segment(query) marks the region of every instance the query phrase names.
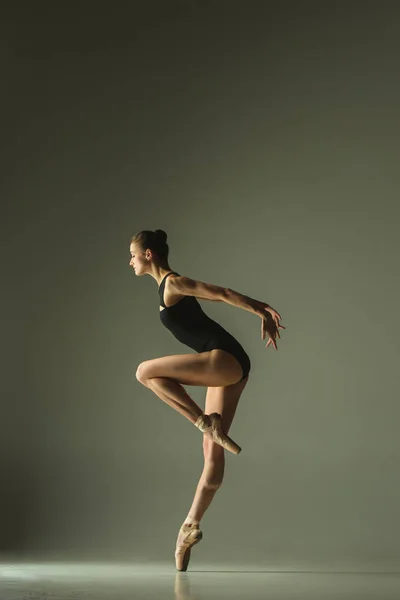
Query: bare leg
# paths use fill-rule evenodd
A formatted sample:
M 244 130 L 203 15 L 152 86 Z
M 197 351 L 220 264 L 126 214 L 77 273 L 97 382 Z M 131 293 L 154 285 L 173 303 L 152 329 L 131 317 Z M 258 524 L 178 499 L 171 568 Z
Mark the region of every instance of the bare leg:
M 203 438 L 204 444 L 205 462 L 203 472 L 200 478 L 192 505 L 188 515 L 179 531 L 176 545 L 175 556 L 176 567 L 179 571 L 186 570 L 190 559 L 191 547 L 203 538 L 199 526 L 200 520 L 213 499 L 216 492 L 222 482 L 224 471 L 224 449 L 205 436 Z
M 222 484 L 224 474 L 225 462 L 224 449 L 213 441 L 204 436 L 203 442 L 204 454 L 204 468 L 197 487 L 192 505 L 190 509 L 187 517 L 184 522 L 187 523 L 194 523 L 199 524 L 204 514 L 214 497 L 216 492 Z
M 198 418 L 198 417 L 203 414 L 203 410 L 198 405 L 187 393 L 183 386 L 177 381 L 172 379 L 161 377 L 155 377 L 141 380 L 141 383 L 150 389 L 161 399 L 188 419 L 193 425 Z
M 190 559 L 191 547 L 203 538 L 199 527 L 200 521 L 222 483 L 224 475 L 225 461 L 224 449 L 205 434 L 203 434 L 204 468 L 198 483 L 192 505 L 182 527 L 179 530 L 175 554 L 176 567 L 179 571 L 186 570 Z M 248 376 L 246 379 L 230 386 L 209 387 L 207 392 L 205 410 L 206 415 L 215 412 L 222 415 L 222 425 L 225 432 L 229 431 L 238 403 L 241 394 L 248 381 Z

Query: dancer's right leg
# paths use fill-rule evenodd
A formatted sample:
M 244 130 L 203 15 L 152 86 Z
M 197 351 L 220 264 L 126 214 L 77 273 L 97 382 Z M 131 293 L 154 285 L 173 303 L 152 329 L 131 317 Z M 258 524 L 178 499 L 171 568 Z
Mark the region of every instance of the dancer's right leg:
M 220 445 L 216 444 L 206 436 L 203 436 L 204 468 L 198 483 L 193 502 L 186 519 L 184 523 L 199 523 L 214 497 L 222 482 L 224 474 L 225 462 L 224 450 Z
M 186 570 L 190 559 L 191 547 L 203 538 L 199 527 L 200 521 L 222 483 L 224 475 L 225 463 L 224 448 L 209 438 L 208 434 L 203 434 L 204 467 L 203 471 L 197 486 L 193 502 L 188 514 L 178 534 L 175 556 L 176 567 L 179 571 Z M 240 396 L 248 381 L 248 376 L 246 379 L 230 386 L 208 387 L 205 405 L 205 414 L 217 413 L 221 415 L 221 423 L 223 431 L 228 433 L 234 416 Z
M 222 446 L 213 442 L 207 435 L 203 435 L 204 468 L 197 487 L 193 502 L 186 519 L 184 523 L 199 523 L 204 514 L 222 483 L 224 474 L 225 462 L 224 450 Z M 208 414 L 215 412 L 221 414 L 223 431 L 228 433 L 235 415 L 238 403 L 242 393 L 247 384 L 249 378 L 229 386 L 213 387 L 209 387 L 207 391 L 205 403 L 205 413 Z
M 193 502 L 188 515 L 179 531 L 176 544 L 175 557 L 176 568 L 180 571 L 186 571 L 190 559 L 191 547 L 203 538 L 199 526 L 200 520 L 213 499 L 216 492 L 222 482 L 224 471 L 224 449 L 220 446 L 204 435 L 203 440 L 204 453 L 205 457 L 204 468 L 198 484 Z

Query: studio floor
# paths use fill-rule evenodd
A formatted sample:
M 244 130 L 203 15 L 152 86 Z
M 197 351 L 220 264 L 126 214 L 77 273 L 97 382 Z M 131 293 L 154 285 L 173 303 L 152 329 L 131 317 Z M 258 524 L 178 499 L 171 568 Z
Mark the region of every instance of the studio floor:
M 324 600 L 337 599 L 387 600 L 400 598 L 400 573 L 370 572 L 311 572 L 252 570 L 247 566 L 240 569 L 236 565 L 235 569 L 214 565 L 199 565 L 184 573 L 176 572 L 171 565 L 156 564 L 152 565 L 95 563 L 4 563 L 0 564 L 0 600 L 75 600 L 90 598 L 98 600 L 223 600 L 268 600 Z

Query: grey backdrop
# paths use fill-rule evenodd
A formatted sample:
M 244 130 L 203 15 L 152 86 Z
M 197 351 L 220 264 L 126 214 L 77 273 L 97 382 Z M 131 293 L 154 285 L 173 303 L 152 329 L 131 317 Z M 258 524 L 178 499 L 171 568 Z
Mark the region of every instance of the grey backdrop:
M 169 354 L 192 352 L 172 337 L 159 320 L 157 285 L 151 277 L 137 278 L 128 266 L 130 237 L 142 229 L 164 228 L 169 236 L 171 268 L 190 277 L 228 287 L 267 302 L 282 313 L 286 327 L 276 353 L 260 339 L 260 318 L 228 305 L 201 301 L 203 309 L 238 338 L 250 355 L 253 369 L 230 432 L 244 450 L 239 456 L 227 455 L 226 479 L 202 521 L 204 537 L 193 561 L 266 567 L 398 569 L 400 563 L 399 322 L 399 8 L 396 2 L 239 2 L 173 0 L 125 4 L 25 3 L 4 14 L 2 29 L 3 104 L 2 249 L 3 359 L 1 437 L 1 555 L 2 559 L 91 558 L 173 562 L 176 533 L 189 508 L 202 467 L 202 434 L 134 378 L 140 361 Z M 203 406 L 205 388 L 185 388 Z

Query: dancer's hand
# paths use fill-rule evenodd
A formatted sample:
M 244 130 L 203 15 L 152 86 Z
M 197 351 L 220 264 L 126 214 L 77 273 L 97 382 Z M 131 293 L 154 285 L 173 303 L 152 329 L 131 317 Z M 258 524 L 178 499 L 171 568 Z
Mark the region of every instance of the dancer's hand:
M 262 322 L 261 327 L 261 338 L 265 340 L 265 335 L 267 332 L 269 338 L 266 347 L 272 345 L 277 351 L 276 336 L 281 337 L 280 335 L 279 328 L 285 329 L 286 327 L 282 326 L 279 322 L 280 317 L 279 313 L 267 305 L 266 305 L 263 312 L 260 314 Z
M 277 327 L 280 328 L 285 329 L 285 327 L 281 325 L 280 324 L 280 319 L 282 318 L 280 314 L 268 304 L 260 301 L 256 301 L 256 312 L 262 317 L 264 316 L 266 312 L 270 314 L 272 317 Z

